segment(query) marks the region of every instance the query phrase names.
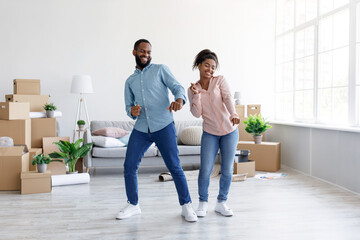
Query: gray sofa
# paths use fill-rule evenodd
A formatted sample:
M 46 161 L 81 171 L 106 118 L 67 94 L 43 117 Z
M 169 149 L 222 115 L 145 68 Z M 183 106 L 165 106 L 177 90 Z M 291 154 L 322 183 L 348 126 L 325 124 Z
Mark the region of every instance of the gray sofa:
M 86 167 L 87 173 L 91 168 L 102 167 L 123 167 L 127 148 L 125 147 L 105 148 L 94 146 L 93 147 L 90 152 L 83 158 L 84 166 Z M 190 120 L 186 121 L 175 121 L 175 126 L 176 130 L 180 161 L 182 166 L 187 168 L 198 169 L 200 165 L 200 146 L 194 146 L 184 145 L 181 141 L 179 136 L 184 128 L 191 126 L 202 126 L 202 120 Z M 91 132 L 105 127 L 117 127 L 131 132 L 136 121 L 128 120 L 130 121 L 91 121 L 90 128 L 84 133 L 84 143 L 92 143 L 92 137 Z M 155 144 L 152 144 L 145 154 L 142 160 L 141 166 L 162 167 L 166 167 L 160 153 Z

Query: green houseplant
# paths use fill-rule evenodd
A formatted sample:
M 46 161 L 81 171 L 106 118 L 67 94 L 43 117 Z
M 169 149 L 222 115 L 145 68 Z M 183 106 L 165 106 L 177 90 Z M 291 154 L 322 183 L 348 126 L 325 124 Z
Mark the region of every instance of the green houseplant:
M 84 130 L 85 122 L 84 120 L 79 120 L 78 119 L 77 124 L 79 128 L 79 130 Z
M 44 155 L 42 152 L 41 154 L 35 155 L 32 160 L 32 165 L 37 165 L 37 169 L 39 173 L 43 173 L 46 172 L 47 166 L 50 162 L 58 161 L 59 162 L 63 162 L 60 160 L 52 160 L 49 155 Z
M 59 148 L 60 152 L 54 152 L 48 155 L 52 158 L 59 159 L 63 159 L 66 165 L 68 165 L 70 174 L 75 172 L 75 166 L 79 158 L 86 156 L 86 154 L 90 151 L 93 144 L 94 143 L 90 143 L 81 145 L 83 139 L 78 139 L 75 143 L 71 143 L 64 141 L 55 142 L 54 144 Z
M 261 143 L 262 135 L 260 135 L 268 129 L 272 127 L 262 116 L 261 114 L 255 114 L 257 115 L 252 115 L 248 116 L 247 120 L 243 121 L 246 125 L 245 129 L 248 133 L 252 134 L 254 138 L 255 144 L 259 144 Z
M 49 118 L 53 118 L 55 114 L 54 111 L 58 108 L 53 104 L 55 103 L 45 103 L 43 107 L 46 112 L 47 117 Z

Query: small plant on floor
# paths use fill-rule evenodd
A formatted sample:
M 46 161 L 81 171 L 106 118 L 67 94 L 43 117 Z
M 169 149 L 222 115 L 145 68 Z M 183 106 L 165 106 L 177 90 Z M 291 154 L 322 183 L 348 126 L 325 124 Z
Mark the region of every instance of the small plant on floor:
M 90 143 L 81 145 L 83 139 L 79 139 L 74 143 L 70 143 L 65 141 L 55 142 L 54 144 L 59 148 L 60 152 L 54 152 L 48 155 L 52 158 L 59 159 L 64 159 L 65 164 L 69 166 L 69 172 L 75 172 L 75 166 L 79 158 L 81 158 L 87 155 L 87 154 L 91 149 L 93 143 Z
M 257 144 L 261 143 L 261 138 L 263 137 L 260 135 L 268 129 L 272 127 L 262 116 L 261 114 L 257 114 L 255 115 L 250 115 L 244 122 L 246 125 L 245 129 L 246 131 L 254 136 L 255 142 Z
M 54 161 L 61 162 L 63 161 L 59 160 L 52 160 L 49 155 L 45 155 L 42 153 L 33 157 L 32 161 L 32 165 L 37 165 L 38 172 L 41 173 L 46 172 L 47 164 L 49 164 L 51 162 L 56 162 Z

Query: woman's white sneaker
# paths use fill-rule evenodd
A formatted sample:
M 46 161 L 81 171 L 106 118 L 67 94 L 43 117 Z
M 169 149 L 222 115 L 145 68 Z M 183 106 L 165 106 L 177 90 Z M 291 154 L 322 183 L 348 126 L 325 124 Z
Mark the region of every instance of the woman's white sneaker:
M 185 218 L 186 221 L 191 222 L 196 222 L 198 220 L 197 216 L 195 212 L 191 206 L 191 203 L 187 203 L 182 205 L 182 211 L 181 215 Z
M 141 214 L 141 210 L 139 204 L 135 205 L 128 203 L 128 205 L 124 208 L 117 214 L 116 219 L 121 220 L 121 219 L 125 219 L 138 214 Z
M 208 202 L 206 202 L 200 201 L 196 213 L 198 217 L 205 217 L 207 215 L 208 207 Z
M 215 211 L 219 213 L 224 216 L 228 217 L 233 216 L 233 211 L 227 206 L 225 202 L 217 202 L 216 206 L 215 207 Z

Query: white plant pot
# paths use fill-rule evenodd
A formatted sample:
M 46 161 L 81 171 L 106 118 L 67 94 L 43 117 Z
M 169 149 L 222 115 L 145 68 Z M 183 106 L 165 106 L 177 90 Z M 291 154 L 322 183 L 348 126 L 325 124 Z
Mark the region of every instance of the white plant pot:
M 37 164 L 37 167 L 38 173 L 45 173 L 47 168 L 47 164 Z
M 47 118 L 54 118 L 55 116 L 55 111 L 46 111 Z
M 80 130 L 84 130 L 85 129 L 85 125 L 78 125 L 79 129 Z
M 255 144 L 261 144 L 262 140 L 262 135 L 258 136 L 254 136 L 253 135 L 254 139 Z

